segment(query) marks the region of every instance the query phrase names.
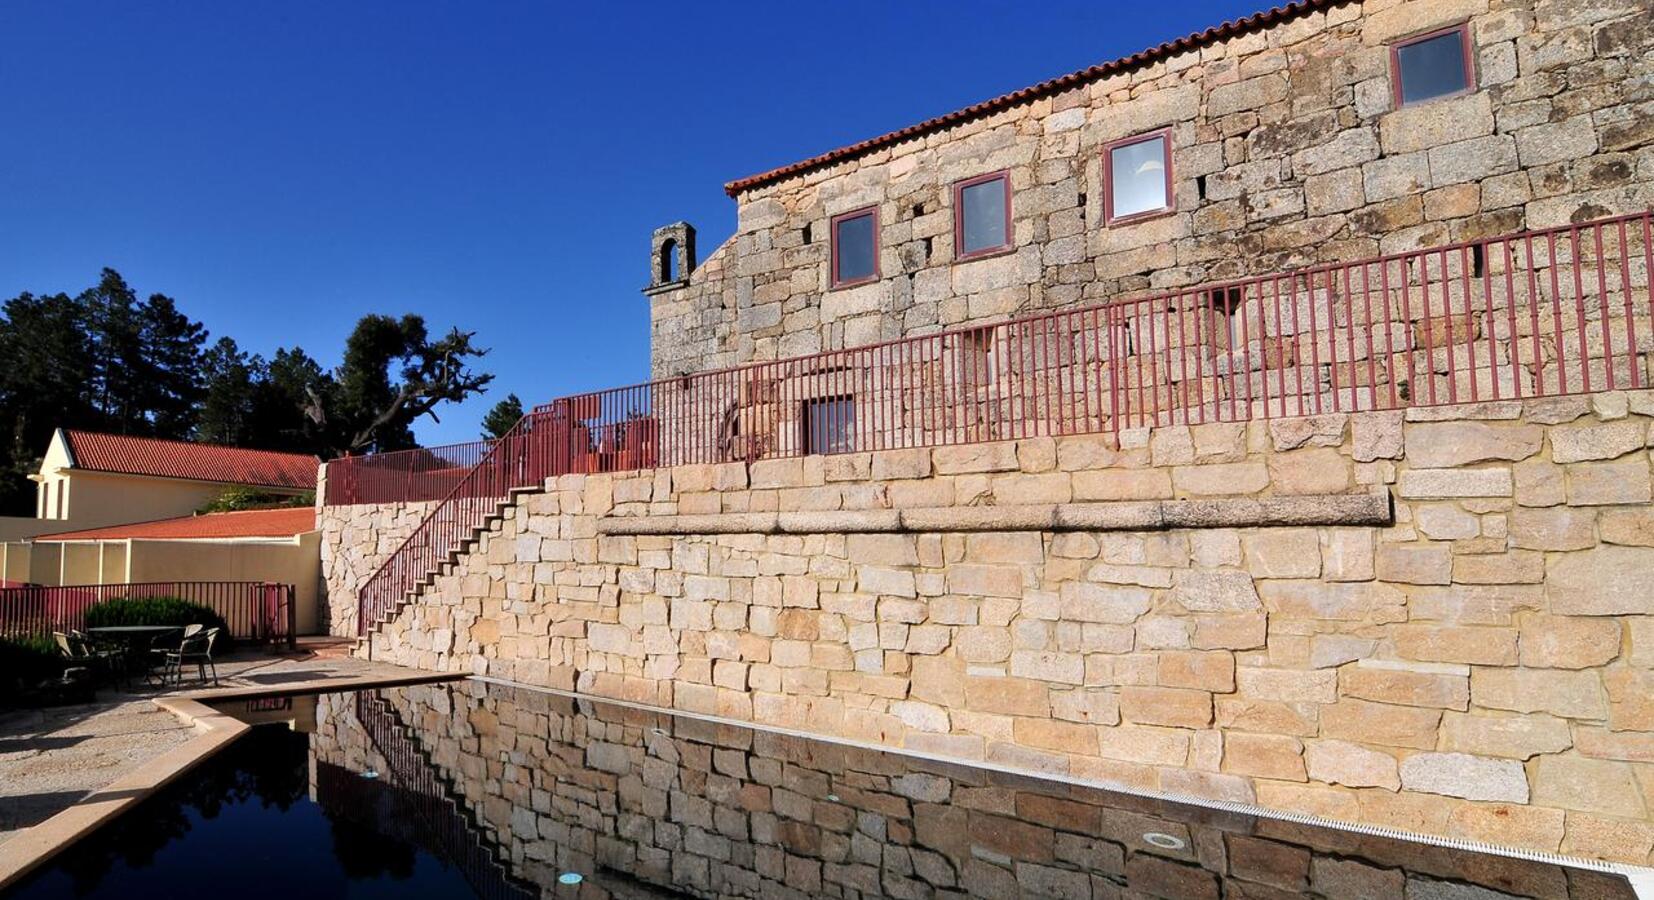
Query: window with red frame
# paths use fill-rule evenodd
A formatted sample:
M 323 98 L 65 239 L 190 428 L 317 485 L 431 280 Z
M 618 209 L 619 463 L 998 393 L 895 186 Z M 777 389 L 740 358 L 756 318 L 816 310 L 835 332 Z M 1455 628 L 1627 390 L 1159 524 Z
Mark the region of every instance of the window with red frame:
M 878 233 L 878 215 L 874 206 L 834 216 L 830 224 L 832 279 L 833 288 L 869 282 L 879 278 L 877 237 Z
M 1008 172 L 998 172 L 956 182 L 954 189 L 956 259 L 965 259 L 1002 252 L 1011 248 L 1011 194 Z
M 1104 151 L 1105 181 L 1105 222 L 1114 223 L 1146 218 L 1173 211 L 1170 134 L 1162 131 L 1129 138 L 1106 145 Z
M 1471 64 L 1471 51 L 1468 27 L 1461 25 L 1406 39 L 1392 46 L 1391 52 L 1393 93 L 1397 107 L 1432 99 L 1465 93 L 1472 89 L 1474 82 Z

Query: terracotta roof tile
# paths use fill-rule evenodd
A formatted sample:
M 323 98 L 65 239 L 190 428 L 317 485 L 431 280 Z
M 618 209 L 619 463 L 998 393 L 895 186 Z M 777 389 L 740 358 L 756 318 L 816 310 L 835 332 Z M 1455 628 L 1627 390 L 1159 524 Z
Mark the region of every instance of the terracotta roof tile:
M 65 430 L 74 468 L 98 471 L 271 487 L 314 490 L 319 458 L 309 455 L 121 435 Z
M 315 510 L 311 507 L 229 512 L 176 518 L 35 536 L 35 541 L 110 540 L 134 538 L 153 539 L 211 539 L 277 537 L 288 537 L 314 530 L 316 526 Z
M 1286 4 L 1151 47 L 1138 53 L 1067 74 L 925 121 L 788 165 L 727 183 L 724 188 L 730 197 L 779 180 L 966 122 L 1027 102 L 1064 91 L 1107 75 L 1149 64 L 1183 51 L 1198 48 L 1224 38 L 1244 34 L 1274 25 L 1310 11 L 1353 1 L 1349 0 L 1297 0 Z

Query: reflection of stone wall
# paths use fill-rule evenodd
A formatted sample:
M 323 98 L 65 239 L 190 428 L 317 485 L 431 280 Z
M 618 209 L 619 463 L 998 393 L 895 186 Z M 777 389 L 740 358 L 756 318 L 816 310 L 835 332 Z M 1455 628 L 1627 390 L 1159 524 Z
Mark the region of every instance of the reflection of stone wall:
M 395 688 L 384 695 L 462 802 L 510 858 L 517 873 L 546 886 L 562 871 L 584 872 L 594 889 L 613 888 L 616 896 L 648 896 L 616 872 L 699 896 L 790 897 L 853 896 L 930 896 L 944 890 L 979 896 L 1246 898 L 1297 896 L 1310 891 L 1327 898 L 1535 896 L 1559 899 L 1628 897 L 1618 879 L 1504 858 L 1478 857 L 1471 872 L 1448 851 L 1355 834 L 1329 834 L 1286 822 L 1208 811 L 975 769 L 894 758 L 887 754 L 474 682 Z M 1177 837 L 1184 849 L 1159 849 L 1143 840 L 1150 831 Z M 334 754 L 321 736 L 314 751 L 321 759 Z M 1478 891 L 1460 878 L 1506 892 Z
M 376 658 L 429 668 L 468 671 L 938 752 L 1438 833 L 1618 859 L 1646 860 L 1654 840 L 1654 526 L 1648 445 L 1654 393 L 1641 393 L 1361 414 L 1052 439 L 669 469 L 635 476 L 566 476 L 523 500 L 500 529 L 374 638 Z
M 737 197 L 737 230 L 681 288 L 651 295 L 652 364 L 655 378 L 836 349 L 1156 291 L 1328 262 L 1341 262 L 1645 209 L 1654 204 L 1654 132 L 1648 125 L 1646 80 L 1654 73 L 1654 42 L 1646 0 L 1369 0 L 1312 7 L 1271 27 L 1210 40 L 1152 63 L 1119 67 L 1036 92 L 1017 105 L 745 191 Z M 1175 213 L 1127 224 L 1104 222 L 1103 148 L 1108 142 L 1161 129 L 1169 130 Z M 1478 89 L 1466 95 L 1394 108 L 1389 53 L 1397 40 L 1468 21 Z M 1013 187 L 1011 252 L 962 262 L 954 249 L 953 185 L 958 179 L 1007 170 Z M 878 209 L 881 278 L 857 287 L 829 290 L 830 217 L 871 205 Z
M 325 595 L 318 604 L 319 630 L 328 634 L 356 637 L 357 590 L 420 523 L 436 502 L 401 503 L 318 506 L 318 527 L 321 532 L 321 562 Z

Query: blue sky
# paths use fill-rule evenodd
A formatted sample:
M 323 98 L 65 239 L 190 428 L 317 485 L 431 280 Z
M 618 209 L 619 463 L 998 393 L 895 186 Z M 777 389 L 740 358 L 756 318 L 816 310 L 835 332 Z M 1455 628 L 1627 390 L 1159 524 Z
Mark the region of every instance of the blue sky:
M 0 20 L 0 297 L 88 288 L 104 265 L 120 270 L 140 293 L 167 292 L 191 316 L 258 353 L 295 344 L 332 366 L 352 325 L 363 313 L 423 313 L 433 330 L 474 329 L 498 378 L 490 395 L 415 426 L 424 443 L 471 440 L 487 407 L 510 390 L 532 404 L 569 392 L 640 381 L 648 375 L 647 244 L 652 228 L 681 218 L 697 226 L 703 257 L 734 229 L 734 209 L 721 184 L 1256 11 L 1266 0 L 1206 0 L 1176 4 L 850 1 L 834 4 L 455 2 L 4 2 Z

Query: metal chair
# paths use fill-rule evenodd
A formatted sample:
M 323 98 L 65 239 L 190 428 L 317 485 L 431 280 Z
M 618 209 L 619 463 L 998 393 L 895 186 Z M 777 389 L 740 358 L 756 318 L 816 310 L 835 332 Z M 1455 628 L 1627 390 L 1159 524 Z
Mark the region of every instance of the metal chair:
M 199 625 L 186 627 L 184 636 L 177 649 L 164 652 L 163 684 L 170 677 L 174 685 L 181 684 L 182 668 L 187 665 L 197 665 L 199 681 L 206 681 L 207 671 L 211 671 L 213 684 L 218 685 L 218 677 L 212 655 L 212 650 L 219 632 L 216 627 L 203 630 Z
M 87 635 L 75 630 L 67 632 L 53 632 L 53 637 L 63 657 L 75 667 L 87 669 L 99 674 L 119 678 L 121 674 L 121 654 L 117 651 L 97 648 Z

